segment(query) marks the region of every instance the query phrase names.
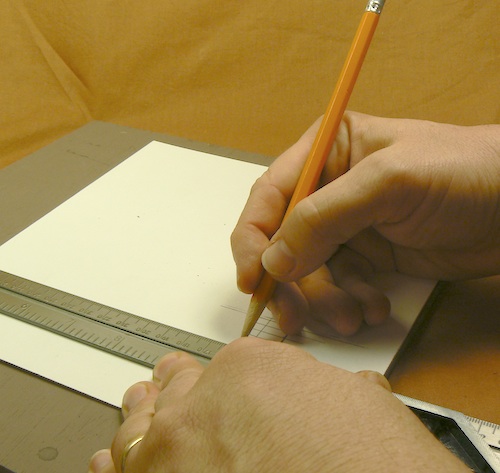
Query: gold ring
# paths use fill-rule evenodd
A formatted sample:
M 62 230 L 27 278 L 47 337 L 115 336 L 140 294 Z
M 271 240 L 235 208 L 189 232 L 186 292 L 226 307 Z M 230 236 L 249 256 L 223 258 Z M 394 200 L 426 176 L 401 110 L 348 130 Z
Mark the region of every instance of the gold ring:
M 144 436 L 145 435 L 140 435 L 126 444 L 121 456 L 121 473 L 125 473 L 125 467 L 127 458 L 129 454 L 133 447 L 143 440 Z

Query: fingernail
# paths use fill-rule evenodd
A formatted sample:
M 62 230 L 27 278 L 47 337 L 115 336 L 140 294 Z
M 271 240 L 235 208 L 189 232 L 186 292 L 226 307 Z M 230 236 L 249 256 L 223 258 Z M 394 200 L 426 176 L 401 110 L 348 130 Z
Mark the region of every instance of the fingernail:
M 155 366 L 153 370 L 153 379 L 156 383 L 163 381 L 167 377 L 168 373 L 173 365 L 177 362 L 180 356 L 182 356 L 182 352 L 173 352 L 163 357 Z
M 133 409 L 146 397 L 148 393 L 148 389 L 144 384 L 138 383 L 129 388 L 125 393 L 123 398 L 122 405 L 123 415 L 127 416 L 129 412 Z
M 393 390 L 392 389 L 389 382 L 385 376 L 377 372 L 368 370 L 364 370 L 366 371 L 357 372 L 366 379 L 375 384 L 377 384 L 381 386 L 389 391 Z
M 268 303 L 267 308 L 269 309 L 273 316 L 278 326 L 280 326 L 281 318 L 281 312 L 280 312 L 278 304 L 277 304 L 272 300 L 271 299 Z
M 112 462 L 112 458 L 109 450 L 102 450 L 95 453 L 92 457 L 90 461 L 89 469 L 89 473 L 100 473 L 106 469 Z
M 380 373 L 373 371 L 365 371 L 361 374 L 368 380 L 374 383 L 374 384 L 378 384 L 382 376 Z
M 296 260 L 292 252 L 283 239 L 279 239 L 266 249 L 262 256 L 262 263 L 267 272 L 273 276 L 284 277 L 291 273 L 294 269 L 296 265 Z

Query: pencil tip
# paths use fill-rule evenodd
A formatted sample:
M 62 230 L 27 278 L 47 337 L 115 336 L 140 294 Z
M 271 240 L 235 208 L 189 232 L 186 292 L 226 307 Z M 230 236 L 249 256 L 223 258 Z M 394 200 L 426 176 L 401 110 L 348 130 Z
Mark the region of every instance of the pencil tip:
M 245 320 L 243 328 L 241 335 L 243 337 L 248 337 L 256 323 L 263 311 L 265 307 L 265 303 L 263 303 L 256 298 L 252 296 L 250 303 Z

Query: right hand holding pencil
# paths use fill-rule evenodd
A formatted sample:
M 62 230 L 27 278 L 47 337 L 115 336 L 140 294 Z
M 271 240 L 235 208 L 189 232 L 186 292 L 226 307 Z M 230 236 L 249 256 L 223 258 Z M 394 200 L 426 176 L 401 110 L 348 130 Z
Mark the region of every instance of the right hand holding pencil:
M 281 226 L 283 215 L 319 125 L 319 121 L 309 129 L 297 143 L 279 157 L 255 184 L 232 236 L 233 253 L 237 268 L 239 288 L 252 294 L 259 281 L 264 267 L 279 283 L 269 307 L 286 333 L 298 332 L 311 317 L 329 325 L 342 334 L 352 334 L 364 323 L 380 324 L 390 313 L 387 297 L 365 282 L 374 272 L 395 271 L 414 276 L 446 280 L 486 276 L 500 273 L 500 125 L 465 127 L 414 120 L 381 118 L 349 112 L 344 117 L 320 182 L 320 189 L 299 203 Z

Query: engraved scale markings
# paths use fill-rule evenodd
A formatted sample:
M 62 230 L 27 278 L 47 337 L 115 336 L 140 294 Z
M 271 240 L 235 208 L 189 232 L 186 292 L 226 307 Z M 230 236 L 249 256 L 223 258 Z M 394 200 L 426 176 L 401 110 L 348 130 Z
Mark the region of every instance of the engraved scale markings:
M 149 367 L 153 367 L 157 360 L 169 351 L 182 350 L 193 354 L 201 361 L 207 363 L 225 343 L 216 341 L 97 303 L 0 271 L 0 313 L 23 321 L 66 337 Z M 478 419 L 467 417 L 471 424 L 490 446 L 498 457 L 500 446 L 500 426 Z
M 202 361 L 209 361 L 225 343 L 216 341 L 135 315 L 122 311 L 57 290 L 29 280 L 0 271 L 0 313 L 10 316 L 61 335 L 152 368 L 159 358 L 169 351 L 182 350 L 197 356 Z
M 478 433 L 491 448 L 498 459 L 500 464 L 500 425 L 472 417 L 466 416 L 467 419 Z

